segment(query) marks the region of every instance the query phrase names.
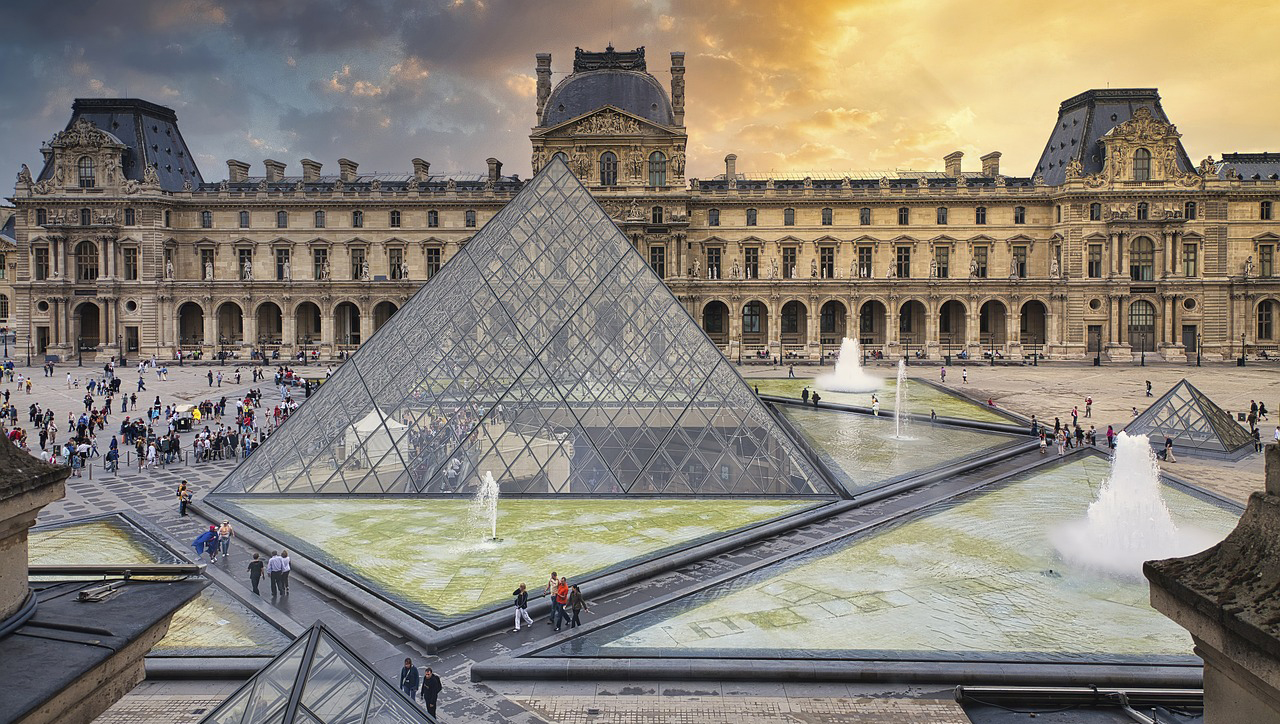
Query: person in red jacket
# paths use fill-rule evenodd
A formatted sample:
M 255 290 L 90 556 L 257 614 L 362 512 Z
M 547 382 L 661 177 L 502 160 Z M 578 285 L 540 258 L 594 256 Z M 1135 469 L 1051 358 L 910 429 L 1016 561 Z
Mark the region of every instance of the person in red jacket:
M 561 631 L 562 620 L 568 620 L 568 613 L 566 609 L 569 595 L 569 587 L 566 577 L 562 577 L 559 581 L 554 597 L 555 617 L 555 631 Z

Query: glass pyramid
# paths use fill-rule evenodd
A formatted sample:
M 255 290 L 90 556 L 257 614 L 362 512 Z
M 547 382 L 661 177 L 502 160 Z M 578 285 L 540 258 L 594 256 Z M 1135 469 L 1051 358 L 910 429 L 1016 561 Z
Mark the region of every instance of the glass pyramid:
M 1184 452 L 1196 452 L 1220 456 L 1233 456 L 1237 453 L 1243 454 L 1252 449 L 1253 437 L 1225 411 L 1184 378 L 1168 392 L 1130 422 L 1125 429 L 1129 433 L 1147 434 L 1154 446 L 1162 448 L 1166 436 L 1173 440 L 1176 454 Z
M 359 657 L 322 625 L 317 623 L 202 720 L 202 724 L 433 724 L 434 719 L 408 699 L 403 693 L 380 677 Z
M 557 160 L 543 169 L 296 412 L 214 492 L 226 494 L 403 494 L 468 492 L 490 473 L 505 493 L 707 495 L 833 495 L 833 487 L 810 461 L 807 450 L 779 424 L 567 167 Z

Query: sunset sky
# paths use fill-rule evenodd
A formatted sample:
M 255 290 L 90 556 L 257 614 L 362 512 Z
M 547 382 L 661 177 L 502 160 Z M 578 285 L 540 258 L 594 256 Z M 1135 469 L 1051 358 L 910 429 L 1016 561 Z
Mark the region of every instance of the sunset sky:
M 725 153 L 738 153 L 740 172 L 941 168 L 943 154 L 962 149 L 967 169 L 977 169 L 979 154 L 1000 149 L 1006 175 L 1029 175 L 1050 131 L 1059 101 L 1093 87 L 1156 87 L 1193 160 L 1232 151 L 1280 150 L 1280 64 L 1271 53 L 1280 3 L 1206 2 L 795 1 L 619 2 L 410 1 L 352 2 L 151 0 L 143 2 L 5 3 L 0 18 L 5 35 L 0 101 L 0 172 L 14 174 L 23 162 L 40 169 L 39 144 L 66 125 L 73 97 L 139 97 L 174 108 L 206 181 L 225 178 L 227 157 L 249 161 L 259 176 L 263 157 L 283 160 L 296 175 L 301 157 L 315 158 L 336 174 L 338 157 L 352 158 L 366 171 L 408 171 L 415 155 L 431 161 L 433 170 L 482 172 L 489 155 L 503 160 L 506 173 L 529 174 L 529 131 L 534 122 L 534 53 L 551 52 L 557 83 L 571 68 L 573 49 L 646 46 L 650 71 L 669 86 L 669 51 L 686 51 L 689 177 L 720 174 Z

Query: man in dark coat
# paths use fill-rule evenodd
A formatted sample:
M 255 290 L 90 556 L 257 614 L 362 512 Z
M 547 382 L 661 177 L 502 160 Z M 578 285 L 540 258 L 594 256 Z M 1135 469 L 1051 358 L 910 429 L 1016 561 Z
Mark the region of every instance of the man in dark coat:
M 440 677 L 434 674 L 431 668 L 427 667 L 424 671 L 424 675 L 422 685 L 422 693 L 427 711 L 432 717 L 436 716 L 437 703 L 439 694 L 442 689 L 442 683 Z
M 418 669 L 412 663 L 411 658 L 406 658 L 402 669 L 400 673 L 399 684 L 403 693 L 412 700 L 416 697 L 419 686 L 420 680 Z

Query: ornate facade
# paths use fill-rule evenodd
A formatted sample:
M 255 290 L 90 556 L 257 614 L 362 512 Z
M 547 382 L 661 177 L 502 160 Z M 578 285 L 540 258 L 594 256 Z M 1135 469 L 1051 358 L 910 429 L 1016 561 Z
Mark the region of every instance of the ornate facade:
M 552 88 L 550 54 L 537 55 L 537 120 L 530 137 L 534 170 L 559 153 L 717 344 L 732 358 L 818 359 L 850 335 L 887 354 L 1023 357 L 1129 359 L 1141 353 L 1179 360 L 1271 353 L 1280 341 L 1280 276 L 1275 267 L 1280 237 L 1272 208 L 1280 198 L 1280 155 L 1231 154 L 1193 166 L 1153 89 L 1091 90 L 1064 102 L 1036 170 L 1026 178 L 1002 175 L 997 152 L 983 156 L 981 170 L 964 171 L 959 151 L 944 158 L 944 171 L 768 176 L 739 172 L 730 153 L 724 173 L 710 179 L 685 179 L 684 54 L 671 53 L 669 90 L 648 73 L 644 50 L 609 50 L 576 53 L 573 71 Z M 515 194 L 523 183 L 491 158 L 485 174 L 432 174 L 428 162 L 413 158 L 404 174 L 360 174 L 355 162 L 340 159 L 338 175 L 323 174 L 321 163 L 303 158 L 300 175 L 287 175 L 285 163 L 267 160 L 262 176 L 249 176 L 249 164 L 230 159 L 226 181 L 204 182 L 168 109 L 137 100 L 77 100 L 70 124 L 42 149 L 46 163 L 38 176 L 23 167 L 15 190 L 17 262 L 11 302 L 19 340 L 37 355 L 224 354 L 246 359 L 256 350 L 332 358 L 363 341 Z

